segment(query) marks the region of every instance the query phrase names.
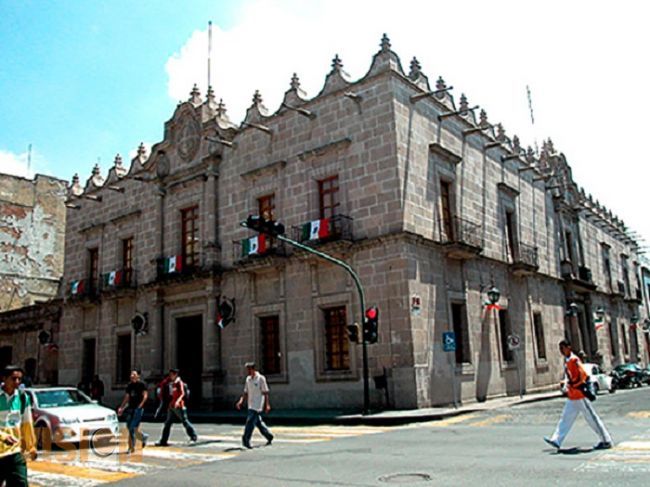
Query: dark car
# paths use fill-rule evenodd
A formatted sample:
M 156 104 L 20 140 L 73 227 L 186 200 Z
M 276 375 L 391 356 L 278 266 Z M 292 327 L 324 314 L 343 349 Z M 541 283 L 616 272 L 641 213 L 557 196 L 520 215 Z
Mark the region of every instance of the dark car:
M 637 364 L 631 363 L 617 365 L 612 371 L 611 375 L 616 388 L 640 387 L 644 381 L 644 371 Z
M 647 367 L 641 369 L 642 371 L 642 379 L 643 383 L 650 385 L 650 365 L 645 366 Z

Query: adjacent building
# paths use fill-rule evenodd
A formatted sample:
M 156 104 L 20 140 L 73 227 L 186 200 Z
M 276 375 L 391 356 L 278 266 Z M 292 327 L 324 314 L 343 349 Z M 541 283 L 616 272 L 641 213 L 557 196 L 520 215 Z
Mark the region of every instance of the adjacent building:
M 97 166 L 84 184 L 75 176 L 69 191 L 60 331 L 57 336 L 59 382 L 75 384 L 99 373 L 113 399 L 121 397 L 131 367 L 138 366 L 152 382 L 175 365 L 191 387 L 194 406 L 228 407 L 240 393 L 245 361 L 255 360 L 272 385 L 275 408 L 360 407 L 362 399 L 361 347 L 348 339 L 348 325 L 361 320 L 359 297 L 351 277 L 342 269 L 273 238 L 255 234 L 239 224 L 251 213 L 283 222 L 290 237 L 348 262 L 361 276 L 367 304 L 379 307 L 379 339 L 369 347 L 370 376 L 381 377 L 371 391 L 372 407 L 414 408 L 476 400 L 555 387 L 563 372 L 556 342 L 567 336 L 591 359 L 608 367 L 619 362 L 647 360 L 641 324 L 648 314 L 642 303 L 638 246 L 623 223 L 574 182 L 567 160 L 548 139 L 537 154 L 469 104 L 465 95 L 454 97 L 442 78 L 431 84 L 415 58 L 406 74 L 385 35 L 366 75 L 356 81 L 347 80 L 337 55 L 320 93 L 307 99 L 295 74 L 278 110 L 270 114 L 257 91 L 242 123 L 235 125 L 211 89 L 204 100 L 196 88 L 165 124 L 164 138 L 147 154 L 142 146 L 127 168 L 119 156 L 105 178 Z M 442 337 L 453 331 L 456 351 L 447 351 Z M 487 301 L 488 291 L 499 289 L 499 300 Z
M 63 274 L 65 220 L 66 214 L 67 182 L 38 174 L 32 180 L 0 173 L 0 369 L 11 362 L 24 365 L 32 378 L 36 378 L 41 347 L 36 336 L 45 327 L 50 331 L 53 316 L 58 315 L 59 311 L 56 304 L 54 312 L 49 305 L 44 308 L 41 304 L 57 297 L 60 280 Z M 49 370 L 56 367 L 56 359 L 47 358 Z M 52 379 L 52 371 L 43 376 Z

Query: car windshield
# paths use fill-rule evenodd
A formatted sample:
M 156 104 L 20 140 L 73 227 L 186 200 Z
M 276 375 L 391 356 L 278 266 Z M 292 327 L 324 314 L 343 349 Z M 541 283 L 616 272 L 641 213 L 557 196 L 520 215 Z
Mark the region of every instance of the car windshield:
M 35 393 L 39 407 L 43 408 L 54 407 L 61 407 L 81 405 L 90 403 L 89 402 L 88 398 L 78 391 L 73 389 L 68 389 L 64 390 L 36 391 Z

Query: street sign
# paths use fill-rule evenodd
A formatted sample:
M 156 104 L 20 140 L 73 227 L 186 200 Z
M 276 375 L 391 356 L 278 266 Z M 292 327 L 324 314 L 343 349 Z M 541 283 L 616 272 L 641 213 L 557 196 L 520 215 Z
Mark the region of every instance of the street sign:
M 456 352 L 456 338 L 454 332 L 443 332 L 443 351 L 448 352 Z
M 507 340 L 508 348 L 511 350 L 515 350 L 519 348 L 520 347 L 520 343 L 521 341 L 519 336 L 514 334 L 507 336 Z

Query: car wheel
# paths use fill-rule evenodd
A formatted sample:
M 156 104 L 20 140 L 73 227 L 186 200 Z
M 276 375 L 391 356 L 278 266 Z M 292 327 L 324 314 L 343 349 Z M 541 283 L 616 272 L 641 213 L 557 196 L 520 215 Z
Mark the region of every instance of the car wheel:
M 52 450 L 52 435 L 50 430 L 48 426 L 44 423 L 38 423 L 35 427 L 35 431 L 37 443 L 37 450 Z
M 593 385 L 594 393 L 595 394 L 597 395 L 599 392 L 599 385 L 598 383 L 594 383 Z
M 612 394 L 610 393 L 615 393 L 616 391 L 616 386 L 613 384 L 612 384 L 609 389 L 609 393 Z

